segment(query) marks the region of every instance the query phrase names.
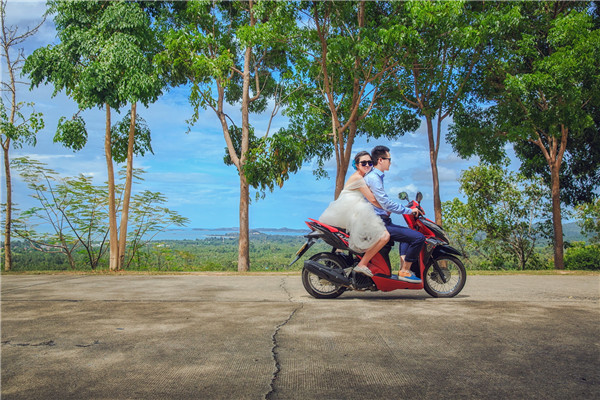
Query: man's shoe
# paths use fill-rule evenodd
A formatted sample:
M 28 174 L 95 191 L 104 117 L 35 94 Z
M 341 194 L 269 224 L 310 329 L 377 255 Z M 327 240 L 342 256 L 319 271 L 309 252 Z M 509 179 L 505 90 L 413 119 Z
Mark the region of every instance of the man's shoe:
M 415 283 L 417 284 L 422 282 L 421 279 L 417 278 L 412 272 L 408 271 L 399 271 L 398 276 L 398 280 L 399 280 L 411 283 Z
M 362 266 L 358 266 L 354 267 L 354 271 L 365 275 L 371 277 L 373 277 L 373 274 L 369 268 L 361 265 Z

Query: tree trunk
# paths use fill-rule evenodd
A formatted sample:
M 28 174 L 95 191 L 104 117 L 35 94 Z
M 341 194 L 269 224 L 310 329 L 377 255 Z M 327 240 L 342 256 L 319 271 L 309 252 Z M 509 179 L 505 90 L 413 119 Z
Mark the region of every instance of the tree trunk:
M 11 238 L 12 208 L 12 187 L 10 165 L 9 155 L 10 139 L 7 138 L 3 146 L 3 151 L 5 175 L 6 195 L 5 217 L 4 246 L 4 270 L 9 272 L 12 268 Z
M 432 119 L 430 116 L 426 116 L 427 131 L 429 142 L 429 149 L 431 170 L 432 172 L 433 188 L 434 206 L 435 220 L 436 224 L 441 225 L 442 223 L 442 217 L 441 200 L 440 196 L 438 166 L 437 168 L 438 148 L 434 136 L 434 131 Z M 437 135 L 439 144 L 439 125 Z
M 346 168 L 343 168 L 341 164 L 342 159 L 338 161 L 338 166 L 336 169 L 335 190 L 334 195 L 334 199 L 337 199 L 343 189 L 345 182 L 345 176 L 347 172 L 347 165 L 346 163 Z
M 75 270 L 76 268 L 75 261 L 73 257 L 72 251 L 68 250 L 68 248 L 66 245 L 65 247 L 67 250 L 66 254 L 68 259 L 69 264 L 72 270 Z
M 129 130 L 126 177 L 123 202 L 121 214 L 119 240 L 119 260 L 118 269 L 124 269 L 124 262 L 127 238 L 128 215 L 132 188 L 133 166 L 133 153 L 135 138 L 136 105 L 137 103 L 132 103 L 131 110 L 131 118 Z
M 563 245 L 564 247 L 563 232 L 561 211 L 560 204 L 561 206 L 560 195 L 560 179 L 559 177 L 560 163 L 556 165 L 551 166 L 551 184 L 552 206 L 552 214 L 554 237 L 554 261 L 555 269 L 559 269 L 561 270 L 565 268 L 564 263 L 564 258 Z
M 335 144 L 336 148 L 337 167 L 336 174 L 336 184 L 335 188 L 334 199 L 338 198 L 345 184 L 345 179 L 352 156 L 353 143 L 357 133 L 357 121 L 359 117 L 358 108 L 361 98 L 361 87 L 359 79 L 356 74 L 353 80 L 352 100 L 351 107 L 355 111 L 351 113 L 347 126 L 348 132 L 348 136 L 344 144 L 343 127 L 333 125 L 334 135 L 338 130 L 338 139 Z M 364 28 L 365 1 L 361 1 L 359 4 L 357 19 L 359 28 Z M 356 56 L 354 62 L 355 72 L 360 69 L 362 60 L 360 56 Z M 331 108 L 332 103 L 330 103 L 331 112 L 333 117 L 335 109 Z M 359 41 L 360 39 L 360 31 L 359 33 Z M 334 122 L 338 119 L 334 119 Z
M 239 219 L 240 224 L 239 231 L 238 267 L 238 272 L 245 272 L 249 271 L 250 264 L 249 249 L 249 186 L 245 177 L 241 175 L 240 178 L 240 196 Z
M 251 67 L 250 62 L 252 55 L 252 47 L 245 48 L 243 76 L 242 101 L 241 109 L 242 129 L 241 152 L 239 156 L 239 161 L 238 168 L 240 180 L 239 228 L 238 270 L 238 272 L 244 272 L 248 271 L 250 266 L 249 253 L 249 188 L 244 171 L 244 167 L 249 146 L 249 132 L 250 128 L 249 119 L 250 91 L 250 71 Z M 249 4 L 250 16 L 250 26 L 254 26 L 256 21 L 253 14 L 253 1 L 250 0 Z
M 12 214 L 12 186 L 9 153 L 11 141 L 7 134 L 6 139 L 2 144 L 4 160 L 6 193 L 5 222 L 4 243 L 5 259 L 4 270 L 9 272 L 12 268 L 11 236 Z M 6 60 L 6 64 L 10 79 L 11 109 L 9 120 L 10 125 L 14 127 L 15 118 L 17 109 L 16 94 L 15 64 L 11 63 L 11 54 L 10 49 L 11 45 L 6 41 L 8 32 L 5 26 L 5 10 L 2 10 L 1 23 L 2 21 L 2 33 L 3 37 L 2 44 L 4 56 Z M 5 3 L 1 5 L 4 7 Z
M 111 110 L 109 105 L 105 103 L 106 111 L 105 149 L 105 154 L 107 166 L 108 180 L 108 192 L 109 220 L 110 240 L 109 238 L 110 248 L 109 267 L 111 271 L 119 270 L 119 246 L 117 226 L 116 213 L 115 186 L 114 173 L 111 144 Z
M 353 145 L 357 132 L 357 122 L 354 120 L 348 124 L 348 136 L 346 140 L 345 146 L 341 143 L 337 142 L 340 151 L 336 150 L 337 165 L 336 174 L 336 183 L 334 200 L 338 198 L 345 185 L 345 178 L 348 172 L 349 165 L 353 155 L 352 153 Z
M 554 236 L 554 261 L 555 269 L 564 269 L 564 258 L 563 245 L 564 247 L 560 194 L 560 170 L 564 153 L 566 149 L 568 137 L 568 128 L 561 124 L 561 136 L 558 138 L 551 136 L 546 136 L 546 140 L 542 140 L 543 133 L 537 132 L 538 139 L 531 141 L 539 147 L 547 161 L 551 174 L 552 217 Z M 544 144 L 546 141 L 548 148 Z

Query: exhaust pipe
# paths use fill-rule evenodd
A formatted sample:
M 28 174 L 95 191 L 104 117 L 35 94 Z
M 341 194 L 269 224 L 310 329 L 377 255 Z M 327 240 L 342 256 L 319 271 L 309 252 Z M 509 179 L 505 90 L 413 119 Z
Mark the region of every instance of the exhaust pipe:
M 339 270 L 326 267 L 314 261 L 308 260 L 304 262 L 304 268 L 321 278 L 338 285 L 345 286 L 351 286 L 351 280 L 347 277 Z

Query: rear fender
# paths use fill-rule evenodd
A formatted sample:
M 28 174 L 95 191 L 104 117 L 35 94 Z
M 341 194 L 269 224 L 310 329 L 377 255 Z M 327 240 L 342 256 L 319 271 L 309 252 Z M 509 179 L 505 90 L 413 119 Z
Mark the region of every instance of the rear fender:
M 313 246 L 319 239 L 323 235 L 322 232 L 316 231 L 314 231 L 304 236 L 307 238 L 307 242 L 297 251 L 295 259 L 290 263 L 288 267 L 292 266 L 295 262 L 299 259 Z

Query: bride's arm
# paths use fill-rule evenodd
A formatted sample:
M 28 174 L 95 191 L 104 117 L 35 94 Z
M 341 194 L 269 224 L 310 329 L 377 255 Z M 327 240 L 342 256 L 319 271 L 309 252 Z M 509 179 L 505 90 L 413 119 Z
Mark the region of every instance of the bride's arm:
M 365 198 L 376 207 L 383 209 L 367 185 L 362 176 L 355 174 L 351 175 L 346 184 L 346 187 L 356 183 L 360 180 L 363 182 L 358 183 L 359 187 L 358 188 Z
M 364 185 L 359 188 L 359 189 L 365 198 L 371 203 L 378 208 L 379 208 L 383 209 L 376 199 L 372 192 L 371 191 L 368 187 L 369 186 Z

